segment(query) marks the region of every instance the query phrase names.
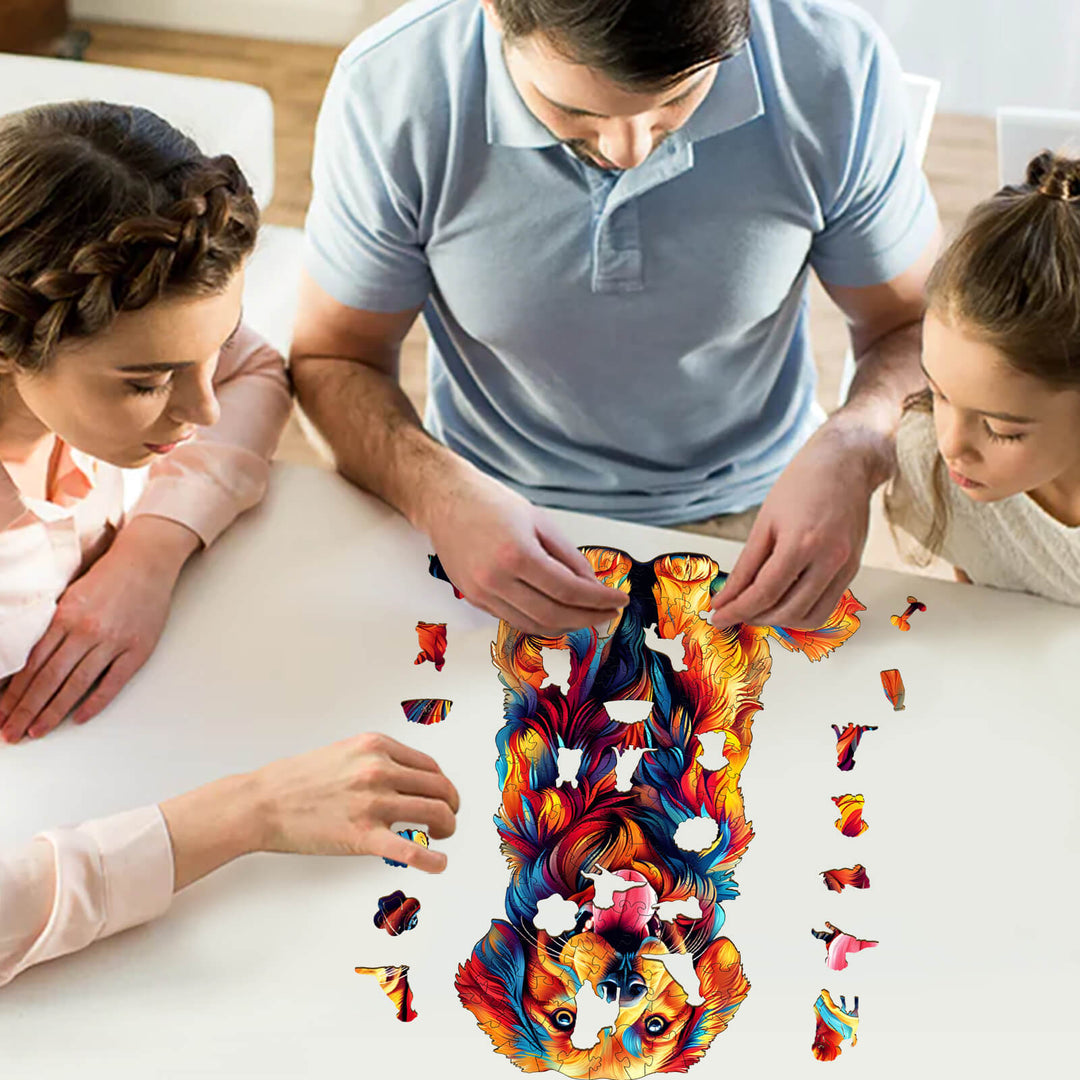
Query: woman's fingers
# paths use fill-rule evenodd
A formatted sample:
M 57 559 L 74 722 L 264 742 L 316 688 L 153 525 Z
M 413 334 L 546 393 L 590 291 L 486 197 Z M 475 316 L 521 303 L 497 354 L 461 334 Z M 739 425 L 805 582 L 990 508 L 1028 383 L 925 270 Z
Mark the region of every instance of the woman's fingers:
M 5 740 L 11 743 L 18 742 L 35 722 L 60 688 L 87 655 L 95 649 L 96 643 L 77 636 L 67 636 L 38 669 L 13 707 L 4 724 L 2 733 Z
M 445 854 L 408 840 L 389 829 L 375 831 L 369 838 L 369 846 L 372 854 L 384 857 L 430 873 L 440 873 L 445 869 L 447 862 Z
M 114 661 L 114 656 L 107 647 L 99 645 L 88 652 L 68 675 L 60 687 L 29 728 L 30 737 L 38 738 L 52 731 L 85 696 Z

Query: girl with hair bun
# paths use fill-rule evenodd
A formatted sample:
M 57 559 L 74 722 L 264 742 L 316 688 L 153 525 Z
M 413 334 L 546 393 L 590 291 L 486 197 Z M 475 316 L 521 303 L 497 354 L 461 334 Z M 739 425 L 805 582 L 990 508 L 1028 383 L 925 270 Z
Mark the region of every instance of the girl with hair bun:
M 178 574 L 191 553 L 209 544 L 242 512 L 262 499 L 269 465 L 291 405 L 282 357 L 240 322 L 244 262 L 254 247 L 259 213 L 248 183 L 231 156 L 206 157 L 192 141 L 148 110 L 96 102 L 75 102 L 41 107 L 0 118 L 0 687 L 0 738 L 10 743 L 48 733 L 71 711 L 79 724 L 104 707 L 151 654 L 164 627 Z
M 897 439 L 898 471 L 885 501 L 889 521 L 917 540 L 923 554 L 939 555 L 954 564 L 959 580 L 1037 594 L 1063 603 L 1080 604 L 1080 161 L 1044 152 L 1030 163 L 1024 185 L 1007 187 L 975 208 L 934 269 L 928 283 L 928 311 L 924 326 L 923 365 L 929 387 L 907 402 Z

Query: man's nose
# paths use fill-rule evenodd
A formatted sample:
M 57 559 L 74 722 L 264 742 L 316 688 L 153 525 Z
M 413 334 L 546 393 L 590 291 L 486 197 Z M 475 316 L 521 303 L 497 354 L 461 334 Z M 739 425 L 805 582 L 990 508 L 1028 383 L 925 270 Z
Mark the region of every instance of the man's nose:
M 644 121 L 626 120 L 611 123 L 601 134 L 599 142 L 600 154 L 619 169 L 631 169 L 643 163 L 652 151 L 653 139 L 650 125 Z

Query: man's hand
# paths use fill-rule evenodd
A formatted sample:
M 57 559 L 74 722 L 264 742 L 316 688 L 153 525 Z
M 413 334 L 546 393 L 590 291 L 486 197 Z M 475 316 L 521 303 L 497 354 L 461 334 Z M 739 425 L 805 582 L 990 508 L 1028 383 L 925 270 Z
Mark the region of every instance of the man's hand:
M 891 472 L 892 448 L 888 440 L 838 415 L 816 432 L 779 478 L 767 497 L 743 551 L 723 588 L 713 599 L 711 620 L 715 626 L 727 626 L 737 623 L 816 629 L 825 624 L 858 568 L 868 529 L 870 496 Z
M 442 493 L 429 498 L 418 524 L 428 534 L 449 578 L 470 602 L 528 633 L 552 637 L 584 627 L 609 623 L 628 603 L 624 593 L 600 584 L 586 558 L 556 530 L 545 514 L 520 496 L 463 462 L 453 468 L 453 482 L 433 486 Z
M 141 515 L 123 528 L 110 549 L 64 592 L 46 633 L 33 649 L 23 669 L 11 678 L 0 699 L 0 738 L 15 744 L 27 733 L 35 739 L 53 730 L 73 708 L 75 723 L 88 721 L 108 704 L 154 651 L 166 621 L 177 576 L 188 556 L 199 546 L 199 538 L 184 526 L 162 518 Z

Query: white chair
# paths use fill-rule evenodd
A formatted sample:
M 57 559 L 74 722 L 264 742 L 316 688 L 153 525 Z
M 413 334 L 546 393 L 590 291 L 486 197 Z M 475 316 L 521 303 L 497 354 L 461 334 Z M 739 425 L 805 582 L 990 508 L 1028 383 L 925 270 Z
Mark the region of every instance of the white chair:
M 1046 149 L 1080 158 L 1080 111 L 1004 106 L 997 109 L 997 143 L 999 186 L 1023 183 L 1029 161 Z
M 274 190 L 273 104 L 265 89 L 241 83 L 112 66 L 0 53 L 0 115 L 40 104 L 79 99 L 97 99 L 149 108 L 192 137 L 206 154 L 229 153 L 235 157 L 248 178 L 260 207 L 268 206 Z M 302 250 L 302 230 L 268 225 L 261 228 L 258 246 L 247 267 L 244 297 L 245 321 L 287 356 L 297 302 Z
M 920 163 L 924 161 L 941 87 L 940 80 L 928 77 L 904 73 L 903 80 L 907 98 L 909 135 Z M 856 359 L 850 347 L 845 354 L 837 404 L 844 405 L 856 370 Z

